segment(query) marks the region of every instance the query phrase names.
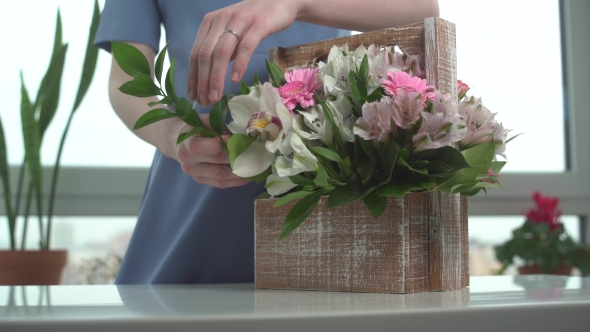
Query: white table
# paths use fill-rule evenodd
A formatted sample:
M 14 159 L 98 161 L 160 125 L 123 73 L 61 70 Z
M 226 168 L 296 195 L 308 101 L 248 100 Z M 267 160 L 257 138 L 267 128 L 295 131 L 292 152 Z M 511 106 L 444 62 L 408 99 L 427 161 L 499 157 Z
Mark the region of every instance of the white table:
M 553 331 L 590 331 L 590 278 L 546 276 L 499 276 L 495 277 L 471 277 L 471 287 L 459 291 L 402 295 L 393 294 L 347 293 L 304 291 L 258 290 L 251 284 L 199 285 L 73 286 L 54 286 L 0 287 L 0 331 L 62 331 L 162 331 L 166 332 L 189 331 L 295 331 L 299 332 L 322 331 L 353 331 L 358 332 L 381 331 L 478 331 Z

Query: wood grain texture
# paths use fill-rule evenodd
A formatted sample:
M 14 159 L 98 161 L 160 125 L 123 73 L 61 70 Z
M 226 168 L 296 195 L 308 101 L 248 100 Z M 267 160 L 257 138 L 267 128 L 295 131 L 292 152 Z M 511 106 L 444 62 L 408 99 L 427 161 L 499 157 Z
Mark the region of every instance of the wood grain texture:
M 294 203 L 274 208 L 275 199 L 255 200 L 255 288 L 394 293 L 411 293 L 432 290 L 432 278 L 428 263 L 434 254 L 443 271 L 447 271 L 445 265 L 456 265 L 461 259 L 460 250 L 454 256 L 446 253 L 451 251 L 447 246 L 461 245 L 441 236 L 451 230 L 458 230 L 460 203 L 459 195 L 437 192 L 433 193 L 409 193 L 401 199 L 389 198 L 387 210 L 375 221 L 361 201 L 355 202 L 325 211 L 327 197 L 322 197 L 319 205 L 302 225 L 283 241 L 277 242 L 286 215 Z M 434 247 L 428 230 L 434 223 L 438 230 Z M 443 282 L 453 277 L 438 273 L 444 277 Z M 454 289 L 460 289 L 460 284 Z
M 400 27 L 377 30 L 360 34 L 326 40 L 285 48 L 272 48 L 269 53 L 269 59 L 285 70 L 290 70 L 294 68 L 306 68 L 314 66 L 319 59 L 325 59 L 333 45 L 340 46 L 345 44 L 349 44 L 349 49 L 354 50 L 361 45 L 369 46 L 371 44 L 383 46 L 398 46 L 407 53 L 412 54 L 419 54 L 423 55 L 425 50 L 424 43 L 425 36 L 423 23 L 417 23 Z M 284 60 L 277 60 L 278 49 L 284 50 Z
M 460 196 L 461 202 L 461 227 L 461 250 L 462 272 L 462 276 L 461 287 L 465 287 L 469 286 L 469 244 L 468 221 L 468 196 Z

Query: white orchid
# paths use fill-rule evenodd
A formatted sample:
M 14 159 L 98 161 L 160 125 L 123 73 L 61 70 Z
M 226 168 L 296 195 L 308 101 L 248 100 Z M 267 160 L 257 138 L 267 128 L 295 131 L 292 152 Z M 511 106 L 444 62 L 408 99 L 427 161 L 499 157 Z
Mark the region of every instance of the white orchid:
M 240 177 L 250 177 L 258 175 L 267 169 L 275 159 L 275 153 L 288 133 L 292 131 L 293 114 L 285 107 L 280 96 L 270 83 L 264 83 L 259 89 L 252 89 L 249 95 L 237 96 L 231 99 L 228 104 L 232 117 L 234 121 L 227 126 L 233 134 L 245 134 L 250 136 L 257 137 L 257 141 L 253 142 L 249 147 L 234 160 L 233 172 Z

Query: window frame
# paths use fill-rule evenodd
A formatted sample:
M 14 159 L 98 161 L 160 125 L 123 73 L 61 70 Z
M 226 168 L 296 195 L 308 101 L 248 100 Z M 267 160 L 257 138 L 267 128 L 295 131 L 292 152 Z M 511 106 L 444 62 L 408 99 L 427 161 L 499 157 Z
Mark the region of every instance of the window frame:
M 487 197 L 483 194 L 469 198 L 469 215 L 521 215 L 531 204 L 531 193 L 536 190 L 561 198 L 560 207 L 565 213 L 579 215 L 582 220 L 587 220 L 590 215 L 590 172 L 590 148 L 583 142 L 590 142 L 590 132 L 586 128 L 590 121 L 590 114 L 587 110 L 590 100 L 590 67 L 586 65 L 590 59 L 590 39 L 585 36 L 585 32 L 590 31 L 590 23 L 584 14 L 590 12 L 590 2 L 586 1 L 560 0 L 562 34 L 564 90 L 564 122 L 566 127 L 567 159 L 568 170 L 563 173 L 510 173 L 501 175 L 501 182 L 506 190 L 496 189 L 490 190 Z M 56 199 L 55 214 L 66 216 L 124 216 L 137 215 L 149 170 L 145 168 L 63 167 L 60 173 Z M 11 167 L 12 185 L 17 183 L 18 168 Z M 582 237 L 590 240 L 590 227 L 585 224 L 582 228 L 585 232 Z M 45 180 L 50 178 L 50 170 L 45 168 Z M 4 207 L 0 203 L 0 214 L 4 214 Z M 46 202 L 49 195 L 44 192 Z M 43 188 L 49 188 L 48 182 Z

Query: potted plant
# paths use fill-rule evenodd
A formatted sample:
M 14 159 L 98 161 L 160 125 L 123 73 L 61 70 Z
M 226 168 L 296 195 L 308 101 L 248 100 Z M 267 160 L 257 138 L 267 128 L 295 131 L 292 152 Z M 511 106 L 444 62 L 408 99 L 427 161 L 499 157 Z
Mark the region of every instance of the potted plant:
M 62 27 L 60 13 L 58 9 L 52 56 L 36 97 L 31 100 L 21 74 L 21 117 L 25 156 L 19 172 L 16 188 L 16 195 L 12 195 L 11 177 L 7 159 L 7 146 L 3 128 L 0 120 L 0 171 L 6 216 L 8 221 L 8 230 L 10 250 L 0 251 L 0 285 L 37 284 L 58 284 L 61 277 L 61 272 L 67 261 L 67 252 L 63 250 L 50 250 L 53 211 L 61 158 L 65 141 L 74 115 L 81 103 L 91 83 L 96 65 L 98 50 L 93 44 L 100 17 L 100 12 L 97 1 L 94 2 L 94 10 L 81 77 L 75 101 L 63 132 L 52 173 L 49 202 L 43 203 L 43 179 L 40 152 L 44 135 L 58 108 L 62 77 L 68 45 L 62 42 Z M 36 209 L 36 219 L 40 237 L 38 250 L 27 250 L 25 246 L 32 206 Z M 16 228 L 19 215 L 23 220 L 22 233 L 17 235 Z M 47 206 L 47 213 L 42 209 Z
M 584 274 L 590 273 L 590 246 L 576 243 L 566 231 L 564 225 L 560 221 L 561 211 L 556 209 L 560 199 L 554 197 L 544 196 L 539 192 L 535 192 L 532 197 L 537 205 L 526 213 L 526 221 L 518 228 L 513 230 L 511 239 L 502 244 L 495 247 L 496 258 L 503 264 L 497 274 L 501 274 L 513 263 L 516 256 L 524 261 L 524 265 L 518 267 L 518 273 L 523 274 L 547 274 L 570 275 L 573 267 L 577 267 Z

